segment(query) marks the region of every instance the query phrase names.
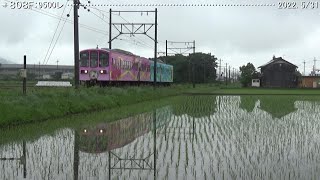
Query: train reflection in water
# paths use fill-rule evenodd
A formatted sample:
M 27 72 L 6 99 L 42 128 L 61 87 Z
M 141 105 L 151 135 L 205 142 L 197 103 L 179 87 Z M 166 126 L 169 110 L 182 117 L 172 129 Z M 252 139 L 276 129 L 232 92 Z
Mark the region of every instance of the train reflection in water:
M 161 127 L 164 127 L 171 117 L 171 112 L 170 107 L 163 107 L 165 108 L 158 109 L 151 112 L 145 113 L 108 123 L 100 123 L 93 127 L 84 127 L 78 130 L 75 134 L 75 141 L 74 178 L 78 179 L 79 166 L 80 160 L 79 152 L 94 154 L 108 153 L 108 178 L 111 179 L 112 174 L 112 170 L 149 170 L 154 171 L 154 178 L 156 175 L 156 130 Z M 142 152 L 136 151 L 133 155 L 132 152 L 127 152 L 118 153 L 117 150 L 123 150 L 126 145 L 131 145 L 135 140 L 149 133 L 153 136 L 153 142 L 149 141 L 142 147 L 137 148 L 145 148 L 146 150 Z

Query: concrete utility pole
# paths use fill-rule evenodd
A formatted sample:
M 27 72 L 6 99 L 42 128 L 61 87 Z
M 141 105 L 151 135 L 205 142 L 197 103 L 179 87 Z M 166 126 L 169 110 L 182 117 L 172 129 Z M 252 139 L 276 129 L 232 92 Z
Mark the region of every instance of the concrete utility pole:
M 304 77 L 305 75 L 305 66 L 306 62 L 304 60 L 303 64 L 304 62 Z
M 40 78 L 40 60 L 39 63 L 38 74 L 39 80 Z
M 154 50 L 154 87 L 156 87 L 156 80 L 157 76 L 156 78 L 157 72 L 157 7 L 155 10 L 155 39 L 154 43 L 155 41 Z
M 166 39 L 166 49 L 165 54 L 166 58 L 168 55 L 167 51 L 168 47 L 167 45 L 168 41 Z
M 231 67 L 229 65 L 229 80 L 231 84 L 230 75 L 230 69 Z
M 228 67 L 226 62 L 225 73 L 225 77 L 226 85 L 228 85 L 228 80 L 227 77 L 228 79 L 227 75 L 228 75 L 227 71 L 227 67 Z
M 74 8 L 74 71 L 75 83 L 75 87 L 76 89 L 79 88 L 79 38 L 78 21 L 78 9 L 80 4 L 79 0 L 73 0 Z M 110 33 L 111 35 L 111 32 Z
M 193 66 L 193 88 L 195 88 L 195 76 L 194 63 Z M 193 53 L 195 56 L 195 39 L 193 42 Z
M 112 24 L 111 26 L 112 22 L 112 10 L 110 7 L 109 14 L 109 48 L 111 51 L 112 45 L 111 46 L 112 39 Z
M 57 71 L 58 69 L 58 64 L 59 60 L 55 61 L 57 62 Z
M 314 58 L 314 62 L 313 71 L 315 75 L 316 65 L 316 61 L 317 61 L 315 57 Z
M 23 94 L 26 95 L 26 77 L 23 77 Z M 24 69 L 26 74 L 24 75 L 27 75 L 26 70 L 26 55 L 24 55 Z
M 233 68 L 232 71 L 232 78 L 234 84 L 235 81 L 235 68 Z
M 220 63 L 219 64 L 219 80 L 221 80 L 221 68 L 222 66 L 221 61 L 223 60 L 219 59 Z

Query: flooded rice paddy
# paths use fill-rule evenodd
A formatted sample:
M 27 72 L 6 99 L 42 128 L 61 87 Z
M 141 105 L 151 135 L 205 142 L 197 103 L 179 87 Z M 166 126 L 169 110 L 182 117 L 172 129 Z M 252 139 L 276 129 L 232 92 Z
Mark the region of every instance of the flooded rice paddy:
M 0 179 L 135 179 L 268 179 L 319 179 L 320 175 L 320 101 L 295 98 L 291 96 L 263 96 L 259 97 L 241 96 L 188 96 L 179 98 L 170 104 L 144 113 L 110 122 L 100 122 L 93 124 L 88 123 L 78 128 L 60 128 L 52 134 L 43 136 L 32 140 L 16 141 L 0 145 Z

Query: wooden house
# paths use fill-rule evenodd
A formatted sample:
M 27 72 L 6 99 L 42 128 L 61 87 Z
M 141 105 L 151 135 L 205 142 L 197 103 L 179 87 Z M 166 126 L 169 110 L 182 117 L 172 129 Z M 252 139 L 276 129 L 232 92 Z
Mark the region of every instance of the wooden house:
M 297 66 L 285 60 L 281 57 L 276 58 L 275 55 L 272 60 L 267 63 L 266 64 L 259 67 L 261 70 L 261 86 L 264 87 L 275 87 L 288 88 L 297 87 L 298 83 L 298 77 L 296 73 Z

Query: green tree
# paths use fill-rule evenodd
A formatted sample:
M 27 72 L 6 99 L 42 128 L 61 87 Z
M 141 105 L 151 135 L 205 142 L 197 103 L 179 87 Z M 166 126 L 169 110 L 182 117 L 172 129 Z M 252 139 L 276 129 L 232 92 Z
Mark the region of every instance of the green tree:
M 214 55 L 202 53 L 200 52 L 201 53 L 190 54 L 190 56 L 177 55 L 173 56 L 164 57 L 160 57 L 163 61 L 174 66 L 174 81 L 180 83 L 182 83 L 191 82 L 192 78 L 192 69 L 194 65 L 194 70 L 195 82 L 198 83 L 206 83 L 215 81 L 216 77 L 216 69 L 217 65 L 216 61 L 217 59 Z
M 180 83 L 184 83 L 188 82 L 189 76 L 189 62 L 187 56 L 179 55 L 179 54 L 174 56 L 160 57 L 161 60 L 169 64 L 173 65 L 173 76 L 174 82 Z
M 257 73 L 255 68 L 253 64 L 251 63 L 247 63 L 247 65 L 244 65 L 240 67 L 240 73 L 241 71 L 240 80 L 241 84 L 245 87 L 249 86 L 252 80 L 252 78 L 256 77 L 258 73 Z
M 189 56 L 191 63 L 191 65 L 194 66 L 194 70 L 195 82 L 198 83 L 204 83 L 211 82 L 215 81 L 216 77 L 216 69 L 217 65 L 216 61 L 217 59 L 214 55 L 202 53 L 194 53 L 196 54 L 192 54 Z

